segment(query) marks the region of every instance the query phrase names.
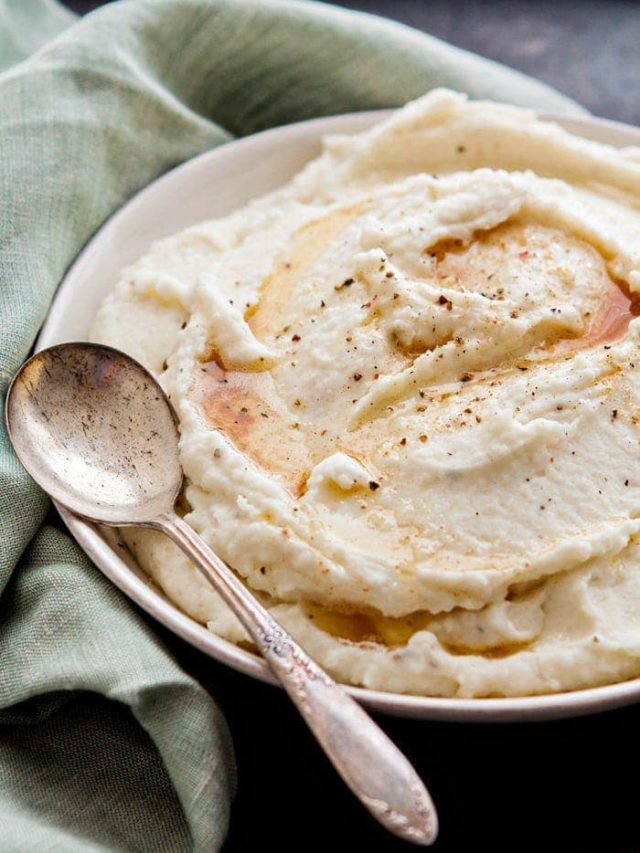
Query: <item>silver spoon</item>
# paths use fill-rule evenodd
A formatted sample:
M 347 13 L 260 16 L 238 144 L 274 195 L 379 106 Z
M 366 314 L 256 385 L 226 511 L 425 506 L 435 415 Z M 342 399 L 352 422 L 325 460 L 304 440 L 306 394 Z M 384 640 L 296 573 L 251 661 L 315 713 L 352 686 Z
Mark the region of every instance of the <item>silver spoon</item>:
M 61 505 L 90 521 L 118 527 L 141 526 L 162 530 L 187 554 L 237 616 L 284 687 L 342 778 L 375 818 L 395 835 L 419 845 L 432 845 L 438 830 L 437 814 L 427 790 L 409 762 L 362 708 L 299 647 L 231 570 L 173 509 L 184 479 L 179 459 L 177 422 L 171 404 L 154 378 L 139 363 L 116 349 L 87 343 L 71 343 L 55 346 L 37 353 L 19 369 L 8 391 L 6 409 L 8 431 L 16 453 L 33 479 Z

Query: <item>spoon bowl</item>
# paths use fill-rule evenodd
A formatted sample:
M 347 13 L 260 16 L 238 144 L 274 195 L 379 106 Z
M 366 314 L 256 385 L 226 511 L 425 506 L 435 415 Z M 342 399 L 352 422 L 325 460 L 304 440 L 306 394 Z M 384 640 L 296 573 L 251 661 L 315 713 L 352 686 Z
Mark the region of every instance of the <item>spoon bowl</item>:
M 116 526 L 137 525 L 162 530 L 183 550 L 238 618 L 301 713 L 340 775 L 373 816 L 391 832 L 418 845 L 431 845 L 437 834 L 437 814 L 426 788 L 408 761 L 359 705 L 318 666 L 270 614 L 230 568 L 173 508 L 184 478 L 179 460 L 177 420 L 167 397 L 149 372 L 132 358 L 113 348 L 87 343 L 69 343 L 41 351 L 24 364 L 12 382 L 7 396 L 6 417 L 9 434 L 19 459 L 38 484 L 63 506 L 87 519 Z
M 178 435 L 176 418 L 168 399 L 156 380 L 125 354 L 106 346 L 83 343 L 67 343 L 41 351 L 24 364 L 13 380 L 7 398 L 7 426 L 15 451 L 27 470 L 38 472 L 37 481 L 56 501 L 79 515 L 105 524 L 122 526 L 149 522 L 159 514 L 172 509 L 181 487 L 183 476 L 178 455 Z

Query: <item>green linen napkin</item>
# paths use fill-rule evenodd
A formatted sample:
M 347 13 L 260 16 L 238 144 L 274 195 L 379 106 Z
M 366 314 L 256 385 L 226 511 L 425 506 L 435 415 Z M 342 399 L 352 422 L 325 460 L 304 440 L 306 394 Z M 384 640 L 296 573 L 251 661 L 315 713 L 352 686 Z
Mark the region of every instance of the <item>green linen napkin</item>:
M 399 25 L 314 3 L 259 0 L 131 0 L 110 5 L 78 22 L 53 0 L 0 0 L 0 85 L 0 389 L 3 398 L 10 378 L 29 352 L 61 277 L 85 242 L 107 217 L 135 192 L 168 169 L 210 147 L 271 126 L 326 114 L 398 105 L 436 85 L 448 85 L 470 93 L 559 111 L 577 109 L 573 103 L 541 84 Z M 0 848 L 5 851 L 148 850 L 215 850 L 224 841 L 234 784 L 233 756 L 225 722 L 211 697 L 180 668 L 131 605 L 101 576 L 67 535 L 45 521 L 49 504 L 14 459 L 3 427 L 0 438 Z

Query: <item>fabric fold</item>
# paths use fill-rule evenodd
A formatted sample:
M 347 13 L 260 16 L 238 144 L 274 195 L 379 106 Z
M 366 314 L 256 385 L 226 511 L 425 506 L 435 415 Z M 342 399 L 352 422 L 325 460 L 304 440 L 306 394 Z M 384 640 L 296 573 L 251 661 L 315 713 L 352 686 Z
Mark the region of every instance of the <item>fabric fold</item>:
M 558 111 L 578 109 L 575 104 L 544 85 L 398 24 L 316 3 L 284 0 L 128 0 L 111 4 L 73 24 L 73 17 L 53 0 L 0 0 L 0 69 L 0 137 L 0 393 L 4 399 L 10 378 L 30 351 L 65 270 L 98 227 L 133 194 L 173 166 L 237 136 L 316 116 L 399 105 L 438 84 L 482 96 Z M 3 850 L 219 850 L 226 833 L 235 781 L 232 749 L 227 725 L 213 699 L 182 670 L 139 613 L 91 564 L 67 534 L 44 522 L 49 504 L 15 460 L 3 426 L 0 434 L 0 804 Z

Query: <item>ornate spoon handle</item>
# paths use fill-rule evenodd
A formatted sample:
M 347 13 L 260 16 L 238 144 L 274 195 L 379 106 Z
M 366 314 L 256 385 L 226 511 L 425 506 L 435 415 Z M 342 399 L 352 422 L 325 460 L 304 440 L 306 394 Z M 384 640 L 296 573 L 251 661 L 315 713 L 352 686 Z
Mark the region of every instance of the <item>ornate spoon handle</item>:
M 271 616 L 229 568 L 191 527 L 175 514 L 160 516 L 153 525 L 163 530 L 192 560 L 237 616 L 279 679 L 343 780 L 377 820 L 395 835 L 419 845 L 430 845 L 436 838 L 438 825 L 436 811 L 426 788 L 407 759 L 361 707 L 312 660 Z

